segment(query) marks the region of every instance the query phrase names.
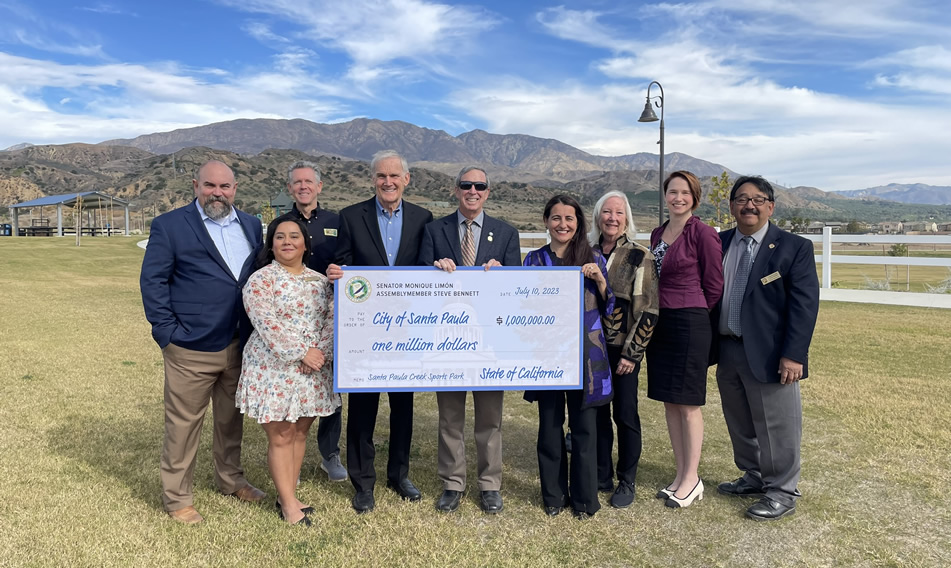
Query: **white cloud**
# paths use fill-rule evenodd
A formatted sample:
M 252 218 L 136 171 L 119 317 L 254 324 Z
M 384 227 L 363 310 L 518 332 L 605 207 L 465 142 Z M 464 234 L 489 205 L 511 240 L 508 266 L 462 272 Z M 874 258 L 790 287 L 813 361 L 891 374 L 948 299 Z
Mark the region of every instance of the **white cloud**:
M 151 67 L 131 64 L 68 65 L 0 53 L 0 121 L 6 126 L 0 134 L 0 148 L 26 141 L 37 143 L 60 143 L 64 141 L 97 142 L 106 139 L 201 125 L 239 118 L 270 118 L 301 117 L 316 121 L 330 120 L 346 110 L 331 98 L 325 98 L 326 88 L 317 80 L 305 74 L 297 75 L 271 73 L 235 75 L 219 70 L 191 70 L 169 63 Z M 52 108 L 44 101 L 43 92 L 49 89 L 65 90 L 70 96 L 57 99 L 69 100 L 71 109 L 81 107 L 81 111 L 71 112 Z
M 327 42 L 348 54 L 356 68 L 370 68 L 403 58 L 418 58 L 458 51 L 474 33 L 493 27 L 496 19 L 486 12 L 469 7 L 416 0 L 352 0 L 346 3 L 333 0 L 218 0 L 223 4 L 245 11 L 263 13 L 306 27 L 306 32 L 298 34 L 301 39 L 316 42 Z
M 606 56 L 591 65 L 606 79 L 599 86 L 568 81 L 537 84 L 522 80 L 491 81 L 476 99 L 468 92 L 453 93 L 452 102 L 466 113 L 486 121 L 489 131 L 553 137 L 595 154 L 619 155 L 644 151 L 656 153 L 657 125 L 636 124 L 650 80 L 659 80 L 665 89 L 666 152 L 682 152 L 747 173 L 760 173 L 782 183 L 840 189 L 860 187 L 869 179 L 877 183 L 919 181 L 948 184 L 950 178 L 942 156 L 951 152 L 946 134 L 934 125 L 951 123 L 951 110 L 943 100 L 929 105 L 892 98 L 877 101 L 796 86 L 786 68 L 764 63 L 784 59 L 783 47 L 719 25 L 745 10 L 744 27 L 760 24 L 768 34 L 785 18 L 783 35 L 802 33 L 806 36 L 900 31 L 906 34 L 894 42 L 917 40 L 908 34 L 934 31 L 936 26 L 907 19 L 916 8 L 889 2 L 844 4 L 842 14 L 835 11 L 839 4 L 739 1 L 652 6 L 644 17 L 674 16 L 680 24 L 654 38 L 634 38 L 622 32 L 618 15 L 555 8 L 539 13 L 538 20 L 548 32 L 559 38 L 603 49 Z M 880 75 L 876 81 L 881 86 L 912 88 L 933 92 L 951 92 L 951 82 L 945 80 L 945 67 L 951 64 L 944 47 L 902 49 L 877 64 L 899 64 L 930 73 Z M 864 63 L 856 58 L 852 63 L 826 62 L 852 71 Z

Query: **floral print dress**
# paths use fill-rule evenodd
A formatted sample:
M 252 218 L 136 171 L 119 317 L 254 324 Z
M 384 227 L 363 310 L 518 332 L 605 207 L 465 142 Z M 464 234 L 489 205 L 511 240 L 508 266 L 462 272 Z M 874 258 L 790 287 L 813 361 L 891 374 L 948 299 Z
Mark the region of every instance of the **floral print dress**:
M 276 421 L 296 422 L 298 418 L 331 415 L 341 404 L 340 395 L 333 392 L 333 286 L 325 276 L 305 267 L 301 275 L 290 274 L 279 262 L 274 261 L 253 274 L 243 289 L 244 306 L 255 329 L 243 351 L 242 369 L 236 394 L 236 406 L 245 414 L 261 423 Z M 310 347 L 321 350 L 327 361 L 316 373 L 301 373 L 300 362 Z

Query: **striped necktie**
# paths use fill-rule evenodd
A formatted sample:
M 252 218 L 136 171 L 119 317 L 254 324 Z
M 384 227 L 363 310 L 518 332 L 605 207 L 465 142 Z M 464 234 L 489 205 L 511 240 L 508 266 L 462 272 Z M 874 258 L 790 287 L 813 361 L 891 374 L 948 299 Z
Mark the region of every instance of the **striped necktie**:
M 752 264 L 752 250 L 754 241 L 751 236 L 747 236 L 742 239 L 743 246 L 742 252 L 731 289 L 729 300 L 729 307 L 728 326 L 735 336 L 742 336 L 741 317 L 742 302 L 745 292 Z
M 461 247 L 462 257 L 462 264 L 465 266 L 474 266 L 476 253 L 475 249 L 474 236 L 472 228 L 473 220 L 468 219 L 464 221 L 466 227 Z

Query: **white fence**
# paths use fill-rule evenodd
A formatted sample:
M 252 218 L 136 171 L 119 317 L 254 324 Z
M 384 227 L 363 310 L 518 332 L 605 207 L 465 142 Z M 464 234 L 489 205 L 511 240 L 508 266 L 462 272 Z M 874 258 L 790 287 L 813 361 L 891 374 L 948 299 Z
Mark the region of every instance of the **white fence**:
M 815 262 L 821 264 L 822 270 L 820 296 L 821 300 L 942 308 L 951 309 L 951 294 L 912 293 L 907 292 L 843 289 L 832 287 L 832 270 L 834 264 L 857 264 L 874 265 L 951 267 L 951 258 L 832 255 L 832 243 L 887 244 L 927 244 L 951 246 L 951 235 L 833 235 L 831 227 L 824 227 L 822 235 L 800 235 L 816 243 L 821 243 L 822 253 L 815 256 Z M 548 233 L 520 233 L 520 239 L 548 240 Z M 650 233 L 639 233 L 635 236 L 640 242 L 649 241 Z M 523 254 L 538 247 L 520 247 Z

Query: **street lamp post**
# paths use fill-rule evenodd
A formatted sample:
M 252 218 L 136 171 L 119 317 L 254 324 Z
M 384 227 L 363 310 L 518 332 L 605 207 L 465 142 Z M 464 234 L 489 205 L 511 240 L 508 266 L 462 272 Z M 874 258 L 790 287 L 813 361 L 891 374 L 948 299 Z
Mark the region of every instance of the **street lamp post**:
M 659 120 L 652 107 L 650 92 L 651 87 L 656 84 L 660 90 L 660 95 L 652 98 L 658 99 L 653 104 L 661 110 L 659 130 L 660 136 L 658 143 L 660 147 L 659 162 L 659 225 L 662 225 L 664 221 L 664 204 L 665 202 L 663 192 L 664 170 L 664 95 L 662 85 L 656 81 L 652 81 L 649 85 L 644 109 L 637 122 L 654 122 Z

